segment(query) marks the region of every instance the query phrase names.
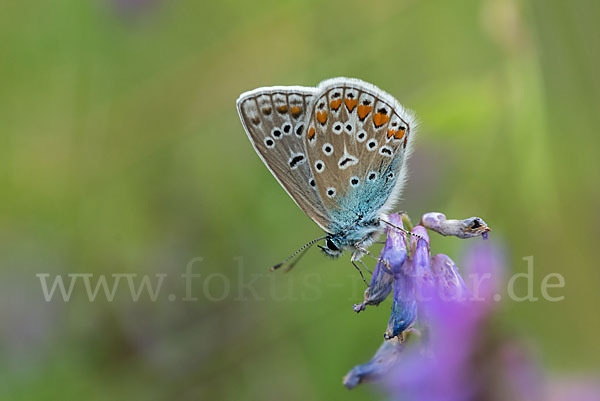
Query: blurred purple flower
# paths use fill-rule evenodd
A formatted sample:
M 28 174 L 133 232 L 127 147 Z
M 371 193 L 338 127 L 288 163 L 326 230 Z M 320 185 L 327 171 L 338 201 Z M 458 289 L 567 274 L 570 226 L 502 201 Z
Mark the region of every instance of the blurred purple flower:
M 436 280 L 436 286 L 438 289 L 438 293 L 441 298 L 447 300 L 464 300 L 469 294 L 467 287 L 458 271 L 456 264 L 446 255 L 442 254 L 437 254 L 432 258 L 431 265 L 433 274 Z
M 467 293 L 466 286 L 456 271 L 454 263 L 445 255 L 435 255 L 434 270 L 436 274 L 437 291 L 433 292 L 430 300 L 420 301 L 419 306 L 427 318 L 428 334 L 426 341 L 405 353 L 402 363 L 397 364 L 386 379 L 386 385 L 391 394 L 400 399 L 426 401 L 465 401 L 485 399 L 482 395 L 482 377 L 486 371 L 472 366 L 482 341 L 480 337 L 484 331 L 487 314 L 482 312 L 489 311 L 495 285 L 488 285 L 479 290 L 480 298 L 464 297 Z M 499 264 L 493 259 L 478 259 L 477 271 L 472 270 L 479 278 L 483 273 L 493 281 L 499 277 L 488 269 Z M 448 298 L 450 291 L 462 296 Z M 487 252 L 480 256 L 491 256 L 495 252 Z
M 593 377 L 553 377 L 546 388 L 544 401 L 600 401 L 600 381 L 598 377 Z
M 124 17 L 134 17 L 142 14 L 152 9 L 156 4 L 159 0 L 108 0 L 115 12 Z

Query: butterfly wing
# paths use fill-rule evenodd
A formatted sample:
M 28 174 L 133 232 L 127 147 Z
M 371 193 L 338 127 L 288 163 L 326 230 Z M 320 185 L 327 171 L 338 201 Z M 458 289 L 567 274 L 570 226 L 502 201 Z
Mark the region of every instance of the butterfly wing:
M 329 218 L 320 198 L 308 160 L 303 138 L 306 134 L 305 125 L 306 113 L 316 93 L 316 88 L 290 86 L 292 87 L 271 87 L 261 88 L 241 94 L 237 101 L 238 111 L 246 132 L 254 148 L 273 175 L 301 209 L 324 230 L 328 226 Z
M 307 116 L 305 144 L 320 196 L 327 211 L 340 226 L 360 218 L 368 219 L 387 212 L 394 206 L 402 188 L 406 172 L 406 163 L 415 133 L 416 125 L 413 114 L 405 109 L 391 96 L 373 85 L 357 79 L 335 78 L 321 83 Z

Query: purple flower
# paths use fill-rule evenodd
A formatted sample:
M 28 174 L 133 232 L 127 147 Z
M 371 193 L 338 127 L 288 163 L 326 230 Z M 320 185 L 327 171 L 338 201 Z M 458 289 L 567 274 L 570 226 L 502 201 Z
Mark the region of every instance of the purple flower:
M 384 338 L 389 340 L 400 335 L 411 327 L 417 318 L 417 301 L 433 283 L 433 278 L 430 266 L 428 236 L 423 227 L 418 226 L 411 232 L 421 236 L 414 244 L 411 241 L 411 258 L 406 258 L 406 238 L 404 233 L 397 230 L 390 232 L 389 236 L 400 238 L 396 242 L 405 256 L 402 261 L 403 263 L 390 264 L 394 275 L 392 310 Z M 388 253 L 384 250 L 380 258 L 387 259 Z M 400 218 L 396 215 L 392 215 L 395 217 Z
M 354 306 L 356 312 L 364 310 L 366 304 L 376 305 L 383 301 L 393 288 L 393 296 L 390 319 L 384 335 L 385 341 L 371 361 L 365 364 L 356 366 L 344 379 L 344 383 L 348 388 L 352 388 L 361 382 L 380 378 L 390 371 L 390 367 L 395 366 L 404 347 L 404 342 L 410 329 L 416 321 L 420 304 L 435 297 L 438 288 L 447 297 L 456 294 L 463 296 L 468 292 L 451 259 L 444 255 L 437 255 L 431 259 L 430 252 L 429 237 L 426 229 L 422 226 L 417 226 L 413 229 L 409 248 L 408 250 L 406 233 L 389 225 L 386 229 L 387 241 L 379 256 L 386 263 L 378 262 L 369 287 L 365 292 L 364 302 Z M 390 223 L 403 229 L 402 218 L 395 214 L 389 217 Z M 421 308 L 426 316 L 428 311 Z
M 546 382 L 528 347 L 516 340 L 494 330 L 490 322 L 497 304 L 494 298 L 503 279 L 503 262 L 501 253 L 491 244 L 485 243 L 472 248 L 465 259 L 465 267 L 474 286 L 468 289 L 455 264 L 448 256 L 441 254 L 430 257 L 429 242 L 425 226 L 444 235 L 472 236 L 474 222 L 479 235 L 485 236 L 489 231 L 478 226 L 480 219 L 446 220 L 445 216 L 436 213 L 423 215 L 422 226 L 416 226 L 412 233 L 421 237 L 412 236 L 408 249 L 405 233 L 392 228 L 387 230 L 388 240 L 379 258 L 388 260 L 389 270 L 381 263 L 369 289 L 379 289 L 385 279 L 386 293 L 377 303 L 381 302 L 389 292 L 389 276 L 393 277 L 392 287 L 393 291 L 392 312 L 383 344 L 369 362 L 355 367 L 344 377 L 344 385 L 349 389 L 365 381 L 380 380 L 392 400 L 413 401 L 600 401 L 600 387 L 592 380 L 578 381 L 553 379 Z M 418 342 L 413 341 L 405 342 L 414 330 L 409 330 L 418 319 L 419 326 L 426 329 Z M 398 216 L 394 216 L 392 224 L 402 227 Z M 451 228 L 456 229 L 453 234 L 447 234 Z M 466 222 L 472 225 L 464 230 Z
M 380 261 L 376 264 L 370 284 L 365 292 L 363 303 L 354 305 L 354 311 L 359 312 L 365 309 L 366 305 L 378 305 L 393 291 L 391 314 L 384 336 L 387 340 L 401 335 L 413 325 L 417 318 L 419 301 L 429 299 L 437 287 L 448 298 L 463 297 L 467 291 L 453 261 L 445 255 L 437 255 L 432 259 L 430 255 L 429 237 L 426 228 L 420 225 L 414 227 L 410 241 L 410 249 L 407 249 L 407 238 L 403 228 L 402 216 L 394 214 L 388 217 L 391 224 L 386 227 L 387 238 L 386 243 L 379 256 Z M 433 267 L 436 271 L 432 271 L 432 261 L 436 262 Z
M 476 336 L 483 317 L 480 307 L 473 308 L 467 300 L 469 292 L 454 263 L 448 256 L 440 254 L 431 257 L 428 232 L 425 227 L 419 225 L 414 228 L 407 250 L 407 238 L 404 232 L 392 227 L 387 227 L 387 241 L 379 257 L 388 265 L 380 262 L 376 267 L 369 288 L 365 293 L 365 301 L 354 310 L 362 310 L 366 304 L 379 304 L 393 288 L 392 311 L 384 337 L 386 339 L 371 361 L 353 368 L 344 379 L 345 387 L 352 388 L 363 381 L 376 380 L 384 377 L 388 389 L 394 395 L 402 395 L 408 400 L 412 399 L 425 401 L 442 400 L 452 401 L 469 400 L 478 390 L 466 368 L 472 355 L 472 344 L 477 342 Z M 419 346 L 408 347 L 403 343 L 411 327 L 416 323 L 418 313 L 428 323 L 427 338 Z M 478 292 L 483 299 L 492 299 L 488 292 L 496 287 L 488 285 Z M 402 221 L 399 215 L 392 215 L 389 220 L 393 225 L 402 228 Z M 479 269 L 490 264 L 484 263 L 475 266 Z M 477 274 L 486 273 L 477 270 Z
M 377 351 L 373 358 L 367 363 L 355 366 L 343 379 L 343 383 L 348 389 L 352 389 L 362 382 L 378 380 L 386 376 L 396 365 L 401 359 L 404 348 L 404 344 L 398 339 L 394 339 L 389 341 L 385 341 Z
M 366 305 L 377 305 L 386 299 L 392 289 L 392 284 L 394 281 L 395 270 L 400 270 L 407 258 L 406 237 L 404 233 L 389 226 L 386 229 L 387 240 L 385 245 L 379 256 L 380 261 L 378 261 L 374 270 L 370 284 L 365 292 L 363 303 L 354 305 L 354 310 L 357 312 L 364 310 Z M 399 227 L 403 227 L 401 217 L 396 214 L 389 216 L 391 223 Z M 380 260 L 385 260 L 390 267 L 389 270 Z
M 442 254 L 437 254 L 432 258 L 431 265 L 436 282 L 435 286 L 438 290 L 438 293 L 441 298 L 445 300 L 464 300 L 469 294 L 467 287 L 458 271 L 456 264 L 446 255 Z

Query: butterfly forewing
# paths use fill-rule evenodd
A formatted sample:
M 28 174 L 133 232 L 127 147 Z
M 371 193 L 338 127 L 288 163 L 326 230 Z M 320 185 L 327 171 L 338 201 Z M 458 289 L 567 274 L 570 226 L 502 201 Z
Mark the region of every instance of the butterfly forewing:
M 258 89 L 242 94 L 237 101 L 238 112 L 248 135 L 255 149 L 263 161 L 278 181 L 304 212 L 320 226 L 326 230 L 328 225 L 328 214 L 318 193 L 303 139 L 306 135 L 306 114 L 317 90 L 316 88 L 300 87 L 270 87 Z
M 307 116 L 305 141 L 308 156 L 322 201 L 330 214 L 337 210 L 346 209 L 357 215 L 382 212 L 391 206 L 401 189 L 407 156 L 414 133 L 414 118 L 394 98 L 372 85 L 356 79 L 337 78 L 321 82 Z

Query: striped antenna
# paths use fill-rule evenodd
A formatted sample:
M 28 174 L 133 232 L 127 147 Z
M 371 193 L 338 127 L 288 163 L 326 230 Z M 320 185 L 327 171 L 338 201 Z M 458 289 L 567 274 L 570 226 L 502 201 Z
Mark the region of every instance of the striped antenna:
M 327 236 L 323 236 L 315 239 L 307 243 L 300 248 L 292 254 L 282 262 L 270 268 L 271 271 L 274 271 L 280 268 L 284 265 L 286 264 L 295 257 L 301 252 L 312 246 L 315 243 L 319 241 L 327 238 Z M 285 270 L 288 271 L 295 265 L 295 263 L 291 265 L 289 265 L 291 266 Z
M 387 221 L 381 218 L 379 218 L 379 220 L 388 225 L 394 228 L 403 232 L 408 235 L 410 235 L 421 239 L 425 239 L 423 237 L 417 234 L 415 234 L 406 230 Z

